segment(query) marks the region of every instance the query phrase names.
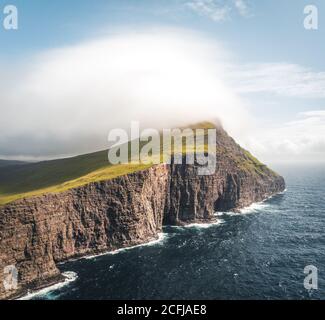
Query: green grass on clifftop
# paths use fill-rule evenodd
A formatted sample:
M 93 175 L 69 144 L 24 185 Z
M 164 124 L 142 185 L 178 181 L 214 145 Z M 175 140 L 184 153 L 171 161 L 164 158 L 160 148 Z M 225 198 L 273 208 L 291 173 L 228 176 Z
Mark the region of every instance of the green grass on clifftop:
M 97 152 L 69 158 L 38 162 L 39 163 L 10 163 L 13 165 L 0 167 L 0 206 L 16 200 L 23 198 L 36 196 L 47 193 L 58 193 L 94 182 L 112 179 L 120 176 L 150 168 L 152 164 L 129 164 L 111 165 L 108 161 L 107 150 Z M 252 170 L 258 174 L 263 174 L 269 169 L 255 158 L 248 151 L 241 149 L 222 129 L 219 134 L 223 144 L 235 145 L 237 149 L 243 150 L 245 157 L 241 156 L 237 158 L 238 166 L 245 170 Z M 205 122 L 188 127 L 192 129 L 207 129 L 216 128 L 213 123 Z M 207 144 L 203 146 L 189 146 L 188 151 L 207 151 Z M 130 143 L 128 143 L 129 157 L 131 153 Z M 184 150 L 182 146 L 182 150 L 173 150 L 184 154 Z M 221 148 L 217 148 L 222 155 Z M 162 157 L 158 160 L 162 163 Z M 231 155 L 228 149 L 227 153 Z M 160 155 L 152 155 L 155 157 Z
M 38 162 L 39 163 L 17 163 L 11 162 L 12 165 L 0 167 L 0 205 L 8 203 L 22 198 L 35 196 L 47 193 L 55 193 L 64 191 L 84 185 L 93 182 L 111 179 L 134 172 L 143 170 L 153 166 L 149 164 L 129 164 L 111 165 L 108 161 L 107 150 L 97 152 L 69 158 Z M 198 128 L 205 129 L 214 128 L 215 126 L 209 122 L 205 122 L 188 127 L 194 129 Z M 131 156 L 130 143 L 128 143 L 129 156 Z M 3 162 L 3 164 L 9 164 L 9 162 Z M 189 148 L 194 150 L 194 146 Z

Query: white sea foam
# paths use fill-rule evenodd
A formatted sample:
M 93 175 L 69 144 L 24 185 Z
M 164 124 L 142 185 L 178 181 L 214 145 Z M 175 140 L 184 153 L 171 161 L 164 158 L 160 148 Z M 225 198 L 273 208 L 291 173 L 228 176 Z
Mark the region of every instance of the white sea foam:
M 224 223 L 224 220 L 220 219 L 214 222 L 208 223 L 192 223 L 184 226 L 184 228 L 192 228 L 201 229 L 205 229 L 222 224 Z
M 119 249 L 113 251 L 101 253 L 101 254 L 92 255 L 80 258 L 80 259 L 84 259 L 88 260 L 96 258 L 101 256 L 118 254 L 119 253 L 141 247 L 148 246 L 152 246 L 163 242 L 168 236 L 168 234 L 166 233 L 159 233 L 158 235 L 158 239 L 155 239 L 146 243 L 128 247 Z
M 17 300 L 29 300 L 33 298 L 38 297 L 44 296 L 49 293 L 70 284 L 70 283 L 74 281 L 79 277 L 76 273 L 71 271 L 68 271 L 61 274 L 65 277 L 65 280 L 56 284 L 50 286 L 33 292 L 33 291 L 28 292 L 27 295 L 23 296 Z
M 277 193 L 280 195 L 285 194 L 287 191 L 287 187 L 283 192 Z M 273 197 L 273 196 L 272 195 L 272 197 Z
M 246 215 L 258 212 L 263 209 L 267 208 L 270 205 L 263 202 L 258 202 L 260 203 L 254 203 L 247 207 L 243 208 L 236 212 L 235 211 L 221 212 L 215 213 L 214 215 L 219 217 L 222 216 L 239 216 Z
M 71 271 L 70 271 L 62 273 L 62 274 L 65 278 L 65 280 L 56 284 L 53 285 L 34 292 L 30 292 L 25 296 L 19 299 L 20 300 L 29 300 L 35 297 L 40 297 L 45 295 L 51 292 L 61 288 L 76 280 L 78 277 L 76 273 Z M 96 255 L 93 255 L 70 260 L 68 262 L 74 261 L 82 259 L 93 259 L 102 256 L 111 254 L 111 255 L 120 253 L 121 252 L 133 249 L 139 247 L 147 246 L 151 246 L 155 245 L 164 241 L 168 235 L 169 234 L 163 233 L 159 233 L 158 238 L 146 243 L 133 246 L 125 248 L 122 248 L 117 250 Z
M 214 213 L 215 218 L 216 217 L 219 217 L 227 214 L 227 212 L 218 212 Z
M 175 226 L 171 225 L 167 227 L 175 229 L 182 231 L 180 230 L 184 230 L 188 228 L 205 229 L 222 224 L 226 221 L 219 219 L 213 222 L 201 223 L 191 223 L 186 225 L 180 226 Z
M 239 214 L 248 214 L 258 212 L 262 210 L 263 209 L 265 209 L 270 206 L 270 205 L 264 202 L 257 202 L 259 203 L 254 203 L 251 205 L 240 210 Z
M 237 212 L 231 212 L 233 211 L 227 212 L 218 212 L 213 215 L 215 216 L 221 216 L 225 215 L 232 216 L 250 214 L 255 213 L 267 208 L 271 206 L 270 205 L 267 201 L 278 195 L 280 195 L 284 194 L 287 190 L 286 188 L 284 191 L 270 196 L 266 199 L 260 202 L 257 202 L 250 205 L 246 207 L 241 209 Z
M 66 280 L 63 281 L 43 289 L 34 292 L 30 292 L 18 300 L 29 300 L 35 297 L 40 297 L 65 286 L 76 280 L 78 277 L 75 272 L 70 271 L 62 273 Z M 274 196 L 284 194 L 287 190 L 286 188 L 284 191 L 277 194 L 269 197 L 261 202 L 254 203 L 249 206 L 242 209 L 237 212 L 218 212 L 214 213 L 214 217 L 219 217 L 225 215 L 233 216 L 238 215 L 249 214 L 257 212 L 270 206 L 266 201 L 274 197 Z M 101 256 L 108 255 L 112 255 L 117 254 L 121 252 L 131 250 L 135 248 L 147 246 L 152 246 L 161 243 L 168 237 L 168 233 L 158 233 L 158 239 L 155 239 L 146 243 L 124 248 L 118 249 L 113 251 L 100 254 L 83 257 L 68 261 L 73 261 L 83 259 L 93 259 Z M 218 225 L 222 224 L 226 221 L 219 219 L 217 221 L 210 223 L 193 223 L 183 226 L 170 226 L 178 229 L 190 228 L 205 229 Z

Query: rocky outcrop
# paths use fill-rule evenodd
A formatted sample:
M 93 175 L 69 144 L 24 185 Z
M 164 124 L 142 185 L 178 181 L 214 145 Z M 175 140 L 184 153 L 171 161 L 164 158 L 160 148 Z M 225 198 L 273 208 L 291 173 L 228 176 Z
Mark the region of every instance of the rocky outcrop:
M 24 293 L 27 289 L 43 286 L 60 280 L 60 273 L 56 265 L 69 259 L 113 250 L 119 248 L 144 243 L 157 237 L 164 224 L 180 225 L 187 223 L 213 220 L 215 211 L 235 210 L 266 198 L 285 189 L 284 179 L 260 164 L 225 134 L 221 131 L 217 156 L 217 166 L 215 174 L 206 176 L 198 176 L 196 165 L 172 165 L 161 164 L 144 171 L 138 172 L 106 181 L 93 183 L 58 194 L 50 194 L 17 201 L 0 208 L 0 298 L 8 298 Z M 3 282 L 5 276 L 2 271 L 7 265 L 14 265 L 19 271 L 18 288 L 14 290 L 5 290 Z

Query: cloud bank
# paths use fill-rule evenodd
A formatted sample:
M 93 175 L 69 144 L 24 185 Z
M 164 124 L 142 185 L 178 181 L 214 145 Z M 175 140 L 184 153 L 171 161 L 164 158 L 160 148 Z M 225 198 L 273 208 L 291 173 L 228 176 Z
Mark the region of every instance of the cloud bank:
M 139 120 L 143 126 L 160 128 L 183 125 L 200 121 L 220 118 L 226 128 L 233 136 L 238 136 L 249 122 L 247 113 L 241 101 L 223 79 L 225 61 L 227 54 L 221 46 L 214 42 L 209 41 L 194 33 L 171 29 L 158 29 L 148 32 L 122 32 L 99 39 L 67 47 L 47 51 L 33 58 L 28 64 L 1 74 L 0 83 L 1 108 L 0 129 L 0 157 L 54 157 L 88 152 L 106 147 L 108 131 L 113 128 L 129 128 L 131 120 Z
M 229 60 L 229 54 L 221 44 L 203 37 L 199 34 L 181 29 L 158 28 L 151 31 L 133 32 L 122 31 L 96 40 L 47 51 L 34 57 L 27 63 L 11 69 L 1 66 L 0 85 L 1 109 L 0 128 L 0 158 L 15 159 L 41 159 L 61 157 L 90 152 L 106 148 L 109 130 L 115 128 L 129 128 L 131 121 L 139 121 L 143 128 L 166 128 L 186 125 L 201 121 L 220 119 L 227 131 L 239 142 L 263 160 L 295 160 L 308 161 L 325 159 L 325 108 L 299 114 L 291 121 L 258 129 L 260 119 L 255 119 L 248 111 L 254 103 L 254 94 L 271 94 L 281 97 L 291 97 L 297 99 L 325 98 L 325 74 L 295 64 L 275 63 L 236 65 Z

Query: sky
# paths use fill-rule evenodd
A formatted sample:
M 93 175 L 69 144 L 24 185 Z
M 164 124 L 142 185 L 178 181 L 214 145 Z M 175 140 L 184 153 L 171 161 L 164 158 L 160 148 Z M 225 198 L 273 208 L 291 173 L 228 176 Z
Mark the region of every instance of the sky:
M 42 0 L 0 0 L 0 21 L 4 19 L 3 8 L 10 3 L 18 8 L 18 30 L 6 30 L 0 26 L 0 159 L 43 159 L 61 157 L 94 151 L 105 148 L 109 130 L 116 127 L 129 127 L 131 120 L 139 120 L 144 127 L 152 126 L 157 127 L 175 126 L 198 121 L 220 118 L 225 128 L 238 142 L 265 162 L 288 161 L 314 162 L 325 161 L 325 22 L 325 2 L 321 0 L 307 1 L 299 0 L 113 0 L 46 1 Z M 318 6 L 319 30 L 305 30 L 304 25 L 304 7 L 311 4 Z

